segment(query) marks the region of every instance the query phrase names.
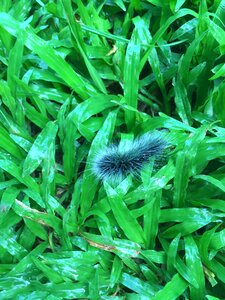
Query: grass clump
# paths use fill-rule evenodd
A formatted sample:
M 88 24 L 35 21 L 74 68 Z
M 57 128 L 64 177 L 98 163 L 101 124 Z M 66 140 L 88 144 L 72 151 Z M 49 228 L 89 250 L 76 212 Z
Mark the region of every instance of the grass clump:
M 0 299 L 141 299 L 192 299 L 223 299 L 225 292 L 225 262 L 224 258 L 225 234 L 223 225 L 225 214 L 225 185 L 224 144 L 225 140 L 224 83 L 225 70 L 224 65 L 225 26 L 223 22 L 225 14 L 224 1 L 149 1 L 94 1 L 69 0 L 45 1 L 5 0 L 0 2 L 0 93 L 1 97 L 0 118 Z M 127 176 L 115 187 L 106 181 L 99 182 L 90 166 L 99 151 L 117 139 L 124 148 L 136 137 L 151 131 L 166 131 L 173 146 L 166 162 L 154 169 L 151 162 L 141 173 L 138 179 Z

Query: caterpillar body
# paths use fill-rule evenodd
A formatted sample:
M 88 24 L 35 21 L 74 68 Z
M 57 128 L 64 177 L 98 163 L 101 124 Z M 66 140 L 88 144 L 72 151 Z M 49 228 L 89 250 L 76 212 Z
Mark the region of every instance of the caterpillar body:
M 117 182 L 121 180 L 130 174 L 135 177 L 141 176 L 140 174 L 145 165 L 149 163 L 151 159 L 158 159 L 164 155 L 166 149 L 170 145 L 165 136 L 164 132 L 156 131 L 149 132 L 138 137 L 124 146 L 121 142 L 116 145 L 114 144 L 110 145 L 104 149 L 96 156 L 92 166 L 93 172 L 97 178 L 103 181 L 108 180 L 113 182 Z

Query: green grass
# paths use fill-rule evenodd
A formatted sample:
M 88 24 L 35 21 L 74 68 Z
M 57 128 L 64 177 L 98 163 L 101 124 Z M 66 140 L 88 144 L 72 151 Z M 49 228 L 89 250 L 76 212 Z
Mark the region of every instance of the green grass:
M 36 300 L 85 299 L 170 300 L 174 299 L 207 300 L 225 299 L 225 231 L 224 227 L 225 211 L 225 66 L 225 1 L 159 0 L 106 1 L 58 0 L 53 1 L 41 0 L 2 0 L 0 6 L 0 183 L 0 299 Z M 90 168 L 91 161 L 98 151 L 112 141 L 119 140 L 126 141 L 142 133 L 161 128 L 167 129 L 174 148 L 169 155 L 165 165 L 149 174 L 143 173 L 141 182 L 128 177 L 116 187 L 98 182 Z

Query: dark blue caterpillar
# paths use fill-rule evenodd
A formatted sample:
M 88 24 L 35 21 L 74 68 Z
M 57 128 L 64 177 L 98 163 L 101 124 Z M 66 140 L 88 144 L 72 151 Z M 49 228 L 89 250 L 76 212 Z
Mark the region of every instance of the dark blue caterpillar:
M 166 135 L 159 131 L 155 131 L 153 132 L 147 133 L 137 138 L 132 142 L 128 143 L 123 149 L 120 142 L 118 145 L 112 145 L 105 148 L 101 153 L 97 155 L 93 164 L 93 173 L 101 180 L 106 180 L 119 181 L 125 177 L 130 174 L 136 177 L 140 175 L 141 171 L 146 164 L 149 163 L 152 158 L 155 159 L 161 158 L 169 144 L 166 140 L 165 136 Z

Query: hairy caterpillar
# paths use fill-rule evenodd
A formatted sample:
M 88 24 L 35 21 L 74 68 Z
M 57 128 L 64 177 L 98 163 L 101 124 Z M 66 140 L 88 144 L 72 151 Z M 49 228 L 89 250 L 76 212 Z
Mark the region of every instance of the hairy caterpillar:
M 149 163 L 151 159 L 159 159 L 164 154 L 166 149 L 170 145 L 166 139 L 165 134 L 162 132 L 155 130 L 138 137 L 124 146 L 120 143 L 116 145 L 114 144 L 110 145 L 101 151 L 95 158 L 92 168 L 93 173 L 95 174 L 97 178 L 103 181 L 107 180 L 114 181 L 119 181 L 126 177 L 129 173 L 130 174 L 135 177 L 139 176 L 144 166 Z

